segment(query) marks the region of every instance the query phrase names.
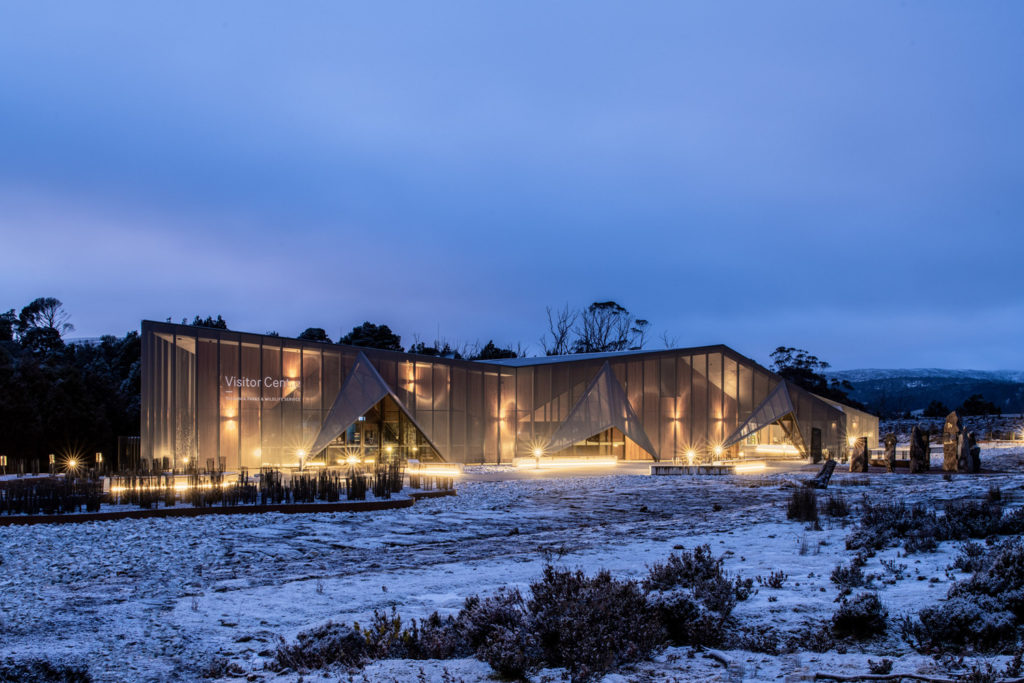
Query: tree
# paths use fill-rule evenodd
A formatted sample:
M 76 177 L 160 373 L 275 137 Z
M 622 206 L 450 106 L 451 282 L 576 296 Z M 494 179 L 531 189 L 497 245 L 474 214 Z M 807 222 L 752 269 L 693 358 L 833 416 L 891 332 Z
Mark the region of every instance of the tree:
M 321 342 L 330 343 L 332 342 L 323 328 L 308 328 L 298 335 L 298 339 Z
M 53 297 L 41 297 L 36 299 L 22 309 L 19 316 L 17 326 L 20 335 L 31 329 L 46 329 L 55 331 L 61 337 L 66 333 L 74 330 L 73 325 L 68 322 L 70 316 L 64 309 L 61 301 Z
M 470 356 L 468 360 L 493 360 L 500 359 L 515 358 L 520 355 L 517 351 L 510 348 L 504 348 L 498 347 L 494 344 L 493 340 L 489 340 L 484 346 Z
M 624 307 L 613 301 L 593 302 L 585 309 L 574 311 L 567 306 L 555 312 L 549 306 L 547 310 L 549 331 L 540 339 L 546 355 L 563 355 L 573 353 L 585 353 L 636 350 L 643 348 L 650 326 L 649 321 L 635 317 Z
M 946 417 L 951 412 L 949 408 L 939 400 L 932 400 L 923 412 L 923 417 Z
M 226 330 L 228 329 L 226 321 L 219 315 L 215 319 L 211 316 L 204 318 L 196 315 L 191 323 L 191 326 L 196 327 L 202 327 Z M 183 319 L 183 325 L 185 322 Z
M 14 333 L 17 327 L 18 319 L 13 309 L 11 309 L 0 315 L 0 341 L 14 341 Z
M 647 320 L 637 319 L 624 307 L 613 301 L 593 303 L 580 313 L 573 349 L 574 353 L 609 352 L 641 349 L 644 343 L 646 330 L 649 325 Z
M 546 335 L 542 336 L 540 341 L 546 355 L 550 356 L 570 354 L 572 348 L 570 338 L 579 315 L 577 311 L 571 311 L 567 303 L 563 309 L 553 312 L 550 306 L 546 308 L 547 314 L 549 331 Z
M 835 379 L 829 380 L 824 373 L 831 365 L 802 349 L 781 346 L 771 353 L 774 372 L 790 382 L 821 396 L 858 408 L 863 408 L 860 404 L 849 397 L 848 392 L 853 390 L 853 386 L 848 381 Z
M 400 336 L 393 333 L 387 325 L 376 325 L 367 321 L 361 325 L 354 327 L 352 331 L 339 339 L 338 343 L 348 345 L 403 352 Z
M 992 402 L 985 400 L 981 394 L 973 394 L 965 400 L 958 410 L 963 415 L 973 416 L 982 415 L 999 415 L 1002 411 Z

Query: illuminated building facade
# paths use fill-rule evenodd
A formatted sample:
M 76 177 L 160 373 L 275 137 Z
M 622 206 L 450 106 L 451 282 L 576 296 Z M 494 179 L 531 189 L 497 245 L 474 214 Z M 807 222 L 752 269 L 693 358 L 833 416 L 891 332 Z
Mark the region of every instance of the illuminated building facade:
M 459 463 L 508 463 L 537 454 L 641 460 L 760 458 L 787 453 L 797 457 L 836 457 L 844 454 L 849 439 L 866 436 L 871 447 L 877 446 L 878 418 L 827 400 L 788 383 L 753 361 L 724 346 L 484 361 L 466 361 L 181 325 L 144 321 L 142 325 L 142 462 L 152 469 L 223 468 L 291 467 L 300 464 L 339 464 L 356 452 L 360 457 L 382 455 Z

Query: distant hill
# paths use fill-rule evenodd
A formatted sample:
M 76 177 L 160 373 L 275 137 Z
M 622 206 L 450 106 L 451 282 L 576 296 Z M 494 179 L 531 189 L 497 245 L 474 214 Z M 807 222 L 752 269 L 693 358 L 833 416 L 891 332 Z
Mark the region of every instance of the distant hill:
M 992 401 L 1005 413 L 1024 413 L 1024 371 L 995 371 L 927 369 L 865 369 L 829 372 L 829 376 L 850 382 L 854 387 L 851 397 L 867 406 L 871 411 L 881 415 L 899 414 L 923 410 L 933 400 L 938 400 L 953 410 L 972 394 L 982 394 L 986 400 Z

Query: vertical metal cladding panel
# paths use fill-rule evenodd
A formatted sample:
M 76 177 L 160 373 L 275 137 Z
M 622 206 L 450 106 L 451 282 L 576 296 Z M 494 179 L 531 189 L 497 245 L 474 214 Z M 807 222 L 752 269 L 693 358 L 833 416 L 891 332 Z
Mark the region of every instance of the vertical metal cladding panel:
M 556 428 L 566 419 L 572 406 L 570 399 L 570 368 L 563 364 L 551 366 L 551 394 L 552 394 L 550 419 Z
M 513 368 L 499 368 L 498 373 L 498 395 L 497 411 L 491 414 L 490 420 L 498 420 L 499 430 L 499 445 L 500 461 L 504 463 L 510 463 L 519 451 L 518 432 L 518 416 L 516 411 L 517 379 L 517 370 Z M 495 410 L 494 405 L 488 400 L 488 410 Z M 489 387 L 484 387 L 486 396 Z M 492 376 L 488 373 L 487 377 Z
M 709 404 L 708 408 L 709 420 L 709 439 L 712 445 L 720 444 L 724 440 L 723 403 L 724 394 L 723 387 L 723 358 L 720 352 L 708 353 L 708 372 Z
M 436 446 L 441 450 L 444 457 L 448 458 L 450 441 L 449 435 L 450 425 L 449 398 L 450 386 L 449 365 L 439 362 L 433 364 L 432 374 L 433 378 L 433 431 L 432 438 Z
M 691 373 L 692 357 L 680 354 L 677 358 L 677 387 L 676 396 L 677 413 L 679 420 L 679 451 L 685 451 L 694 447 L 693 414 L 691 385 L 692 381 Z
M 709 416 L 707 368 L 708 364 L 706 354 L 697 354 L 691 357 L 692 367 L 691 400 L 692 412 L 691 411 L 692 447 L 699 452 L 709 451 L 709 439 L 710 435 L 708 430 Z
M 723 401 L 722 436 L 723 440 L 731 434 L 738 427 L 739 399 L 739 374 L 737 361 L 726 355 L 723 360 Z
M 662 427 L 660 417 L 660 392 L 661 382 L 659 362 L 657 358 L 649 358 L 644 360 L 643 365 L 643 412 L 640 413 L 644 430 L 655 448 L 660 448 Z M 669 459 L 672 451 L 669 451 Z
M 487 369 L 483 374 L 483 446 L 484 462 L 493 463 L 506 462 L 501 451 L 502 434 L 507 418 L 501 399 L 501 380 L 498 369 Z
M 283 387 L 263 381 L 261 385 L 261 463 L 266 466 L 278 466 L 284 464 L 284 455 L 282 445 L 283 426 L 282 421 L 282 403 Z M 280 343 L 264 338 L 262 346 L 262 377 L 280 378 L 282 374 L 282 352 Z
M 341 362 L 340 353 L 329 348 L 324 350 L 322 361 L 322 403 L 320 420 L 322 425 L 340 390 L 341 384 Z
M 321 373 L 322 367 L 322 352 L 320 347 L 303 347 L 302 352 L 302 406 L 303 410 L 301 443 L 303 450 L 308 451 L 312 446 L 322 423 L 322 400 L 323 402 Z
M 741 361 L 738 365 L 738 421 L 742 422 L 748 418 L 756 405 L 753 401 L 754 372 L 752 367 Z
M 533 368 L 533 418 L 535 434 L 540 438 L 546 439 L 552 435 L 557 426 L 552 424 L 552 400 L 551 365 L 538 365 Z
M 429 428 L 433 406 L 433 376 L 431 363 L 423 361 L 415 361 L 415 393 L 416 397 L 415 406 L 416 416 L 425 429 Z
M 397 393 L 399 384 L 398 377 L 398 362 L 394 359 L 383 357 L 385 358 L 373 359 L 372 361 L 387 386 Z
M 226 469 L 235 470 L 241 465 L 239 459 L 241 388 L 234 383 L 240 376 L 240 348 L 236 337 L 227 337 L 222 335 L 220 339 L 220 422 L 221 426 L 220 437 L 220 453 Z
M 240 388 L 239 416 L 240 434 L 240 458 L 241 466 L 251 469 L 258 469 L 262 463 L 261 406 L 261 385 L 264 378 L 262 371 L 261 347 L 259 343 L 248 339 L 242 341 L 240 349 L 240 378 L 246 379 L 246 385 Z
M 198 445 L 198 466 L 202 468 L 211 467 L 215 468 L 219 454 L 219 387 L 220 379 L 218 375 L 218 343 L 216 338 L 199 337 L 197 343 L 197 395 Z
M 530 450 L 537 438 L 533 418 L 533 389 L 534 367 L 522 367 L 516 369 L 515 375 L 516 391 L 516 397 L 515 401 L 516 409 L 517 427 L 516 431 L 518 447 L 521 450 Z
M 626 367 L 626 382 L 624 386 L 626 390 L 627 399 L 634 411 L 639 417 L 646 430 L 644 416 L 643 371 L 643 360 L 630 360 L 625 363 Z M 625 451 L 625 456 L 627 460 L 649 459 L 650 456 L 645 453 L 631 441 L 627 439 L 627 445 Z
M 493 459 L 489 460 L 487 454 L 494 453 L 491 457 L 496 459 L 497 439 L 497 425 L 493 425 L 492 429 L 488 432 L 487 410 L 485 405 L 484 382 L 485 369 L 468 369 L 466 375 L 466 462 L 493 462 Z M 496 375 L 492 381 L 494 393 L 493 402 L 497 404 L 497 380 Z
M 282 352 L 282 358 L 283 380 L 285 384 L 281 400 L 282 408 L 282 422 L 283 434 L 282 445 L 284 450 L 282 454 L 285 463 L 296 464 L 299 458 L 299 451 L 303 450 L 302 431 L 302 388 L 301 384 L 302 370 L 301 349 L 289 342 L 285 342 Z
M 178 334 L 175 341 L 175 387 L 174 391 L 175 409 L 175 447 L 173 468 L 181 469 L 189 462 L 195 462 L 198 438 L 195 421 L 197 400 L 196 391 L 196 335 L 184 335 Z
M 415 366 L 412 361 L 406 360 L 400 362 L 397 366 L 398 382 L 395 391 L 397 396 L 404 406 L 414 414 L 416 409 L 416 381 Z
M 155 469 L 162 469 L 164 459 L 169 462 L 173 459 L 175 411 L 174 400 L 174 347 L 173 334 L 158 334 L 154 341 L 154 364 L 157 380 L 154 384 L 154 433 L 152 462 Z
M 449 397 L 450 409 L 450 443 L 451 459 L 457 462 L 466 462 L 467 435 L 467 413 L 466 409 L 468 384 L 468 373 L 465 368 L 452 366 L 450 370 L 450 393 Z
M 661 438 L 659 446 L 659 453 L 662 459 L 666 460 L 672 458 L 677 454 L 681 421 L 678 417 L 676 386 L 677 382 L 676 357 L 669 355 L 660 357 L 659 364 L 660 381 L 659 418 L 661 426 Z

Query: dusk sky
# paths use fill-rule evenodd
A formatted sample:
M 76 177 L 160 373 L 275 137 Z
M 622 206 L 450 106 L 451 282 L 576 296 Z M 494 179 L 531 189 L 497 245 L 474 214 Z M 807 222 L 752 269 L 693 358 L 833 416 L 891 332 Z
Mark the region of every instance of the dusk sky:
M 763 363 L 778 344 L 806 348 L 841 369 L 871 367 L 1024 368 L 1024 2 L 542 2 L 274 3 L 246 2 L 10 2 L 0 8 L 0 309 L 19 308 L 40 295 L 62 299 L 81 338 L 138 329 L 139 321 L 223 314 L 233 329 L 293 336 L 313 325 L 336 337 L 365 320 L 389 324 L 404 340 L 523 343 L 539 354 L 547 307 L 614 299 L 684 346 L 724 343 Z

